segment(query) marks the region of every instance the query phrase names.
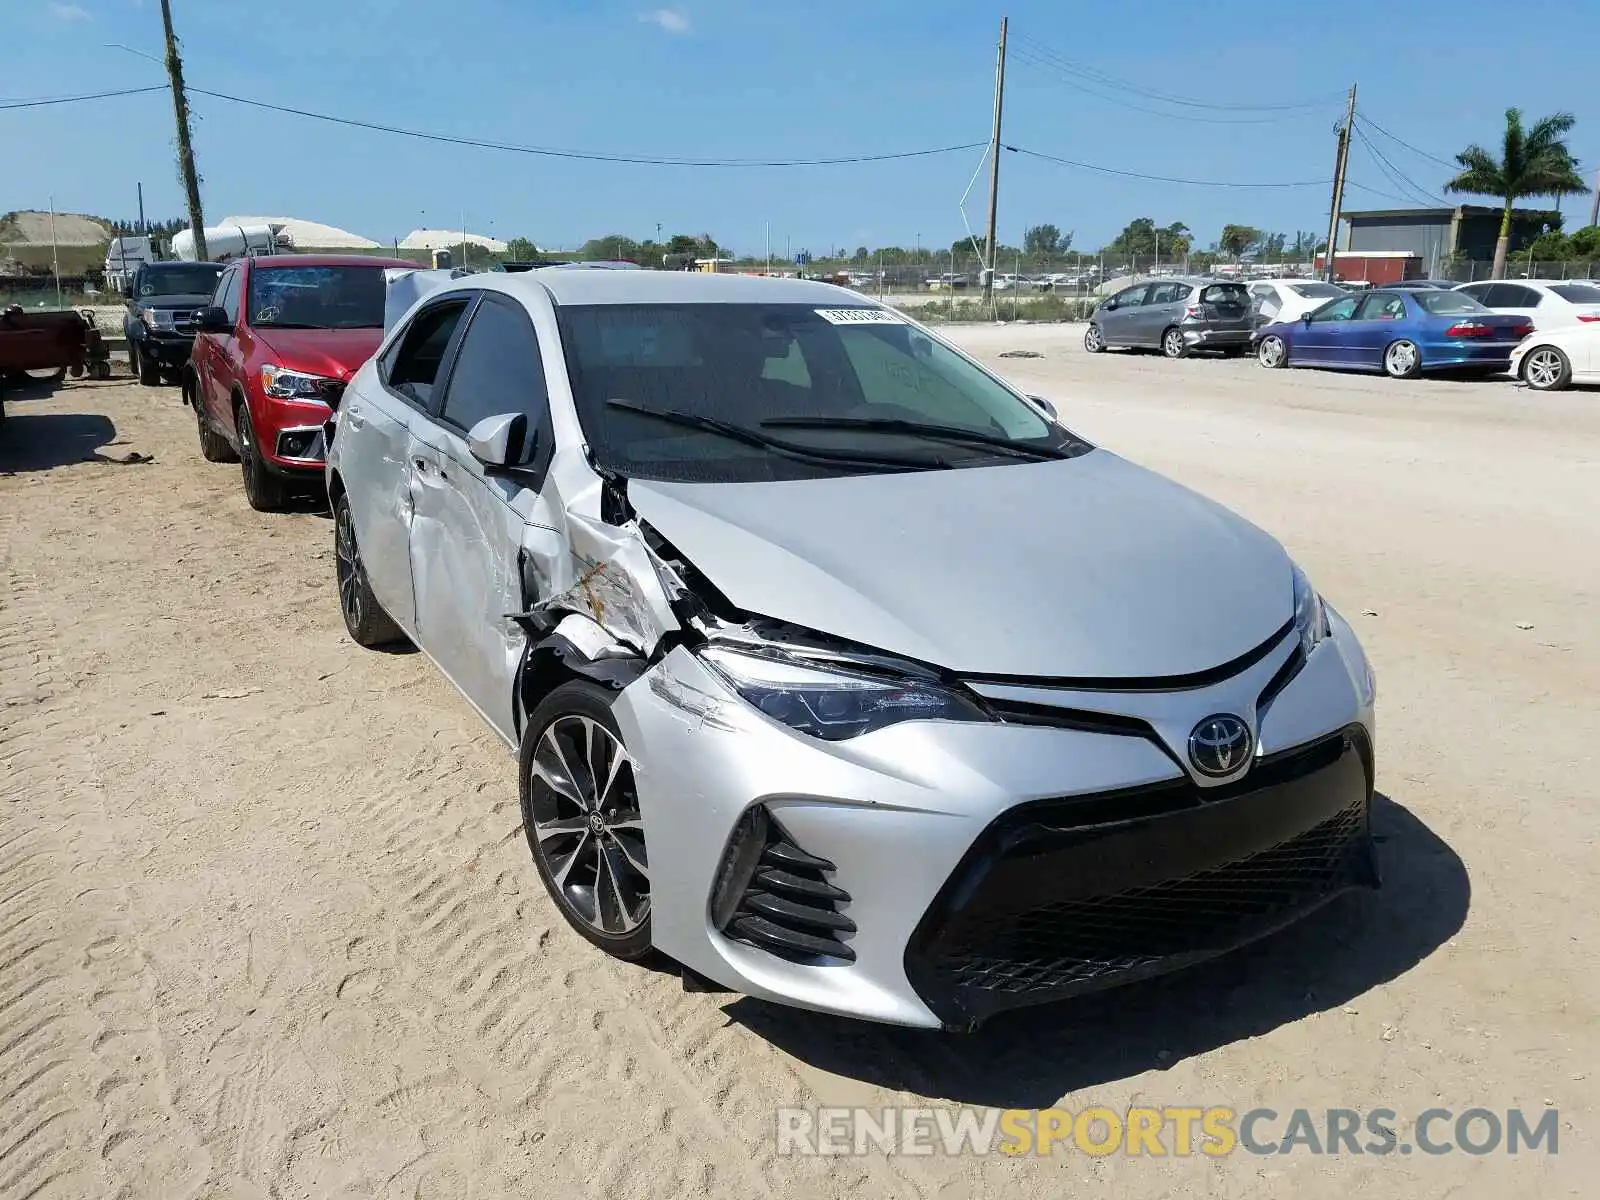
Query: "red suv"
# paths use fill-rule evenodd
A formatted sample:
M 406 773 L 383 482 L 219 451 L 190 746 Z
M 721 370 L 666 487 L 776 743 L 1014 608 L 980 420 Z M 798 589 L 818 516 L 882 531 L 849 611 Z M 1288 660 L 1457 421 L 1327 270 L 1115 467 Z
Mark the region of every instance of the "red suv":
M 350 377 L 377 350 L 383 334 L 386 268 L 415 269 L 416 264 L 402 260 L 357 256 L 287 255 L 244 259 L 231 264 L 220 277 L 209 307 L 201 310 L 191 359 L 183 374 L 183 400 L 195 410 L 202 454 L 208 462 L 241 461 L 247 501 L 258 511 L 280 511 L 293 493 L 319 491 L 323 485 L 324 425 Z

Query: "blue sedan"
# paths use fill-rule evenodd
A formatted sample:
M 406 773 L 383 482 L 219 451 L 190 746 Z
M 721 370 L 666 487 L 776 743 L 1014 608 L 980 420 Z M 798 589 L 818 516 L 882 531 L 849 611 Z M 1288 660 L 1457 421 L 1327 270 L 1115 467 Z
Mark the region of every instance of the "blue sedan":
M 1265 367 L 1314 366 L 1349 370 L 1382 371 L 1394 378 L 1410 378 L 1430 370 L 1467 369 L 1488 373 L 1508 370 L 1512 349 L 1533 330 L 1528 318 L 1498 314 L 1460 292 L 1426 290 L 1377 290 L 1335 299 L 1296 320 L 1263 325 L 1254 336 L 1258 361 Z

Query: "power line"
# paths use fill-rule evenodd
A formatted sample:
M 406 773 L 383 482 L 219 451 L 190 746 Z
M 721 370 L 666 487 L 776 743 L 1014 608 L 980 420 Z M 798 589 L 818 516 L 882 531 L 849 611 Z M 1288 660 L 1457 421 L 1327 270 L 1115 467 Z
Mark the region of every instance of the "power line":
M 1405 204 L 1410 205 L 1417 203 L 1413 197 L 1398 195 L 1357 182 L 1353 180 L 1347 179 L 1346 186 Z
M 1145 106 L 1096 89 L 1076 80 L 1071 75 L 1022 47 L 1012 49 L 1011 54 L 1020 62 L 1036 71 L 1050 74 L 1053 82 L 1138 112 L 1176 120 L 1226 125 L 1269 124 L 1298 118 L 1290 115 L 1255 117 L 1208 117 L 1189 112 L 1171 112 Z M 1308 114 L 1298 114 L 1302 118 Z
M 642 165 L 718 168 L 783 168 L 857 164 L 918 158 L 971 150 L 986 144 L 978 142 L 898 152 L 806 159 L 728 159 L 661 157 L 522 145 L 429 132 L 286 106 L 191 86 L 189 92 L 254 108 L 316 120 L 348 127 L 409 137 L 435 142 L 545 157 Z
M 1123 80 L 1092 67 L 1072 61 L 1041 42 L 1024 34 L 1019 39 L 1033 52 L 1049 61 L 1063 71 L 1102 85 L 1127 91 L 1145 98 L 1181 106 L 1217 111 L 1254 112 L 1283 112 L 1324 107 L 1339 97 L 1335 95 L 1301 102 L 1261 105 L 1213 102 L 1162 92 Z
M 1016 146 L 1007 145 L 1003 148 L 1009 151 L 1071 167 L 1099 173 L 1148 181 L 1194 186 L 1249 189 L 1282 189 L 1306 187 L 1327 187 L 1331 180 L 1318 180 L 1279 182 L 1255 182 L 1189 179 L 1163 176 L 1125 170 L 1077 161 Z
M 1453 171 L 1458 171 L 1462 168 L 1460 163 L 1443 159 L 1424 151 L 1401 139 L 1370 119 L 1364 114 L 1358 112 L 1356 120 L 1406 149 L 1422 157 Z
M 166 90 L 165 84 L 86 94 L 28 99 L 0 103 L 0 110 L 28 109 L 90 101 L 101 100 L 162 91 Z
M 1448 202 L 1429 192 L 1413 180 L 1391 162 L 1373 143 L 1364 130 L 1358 127 L 1355 132 L 1358 139 L 1377 164 L 1381 172 L 1397 187 L 1412 194 L 1414 199 L 1420 198 L 1423 204 L 1448 207 Z

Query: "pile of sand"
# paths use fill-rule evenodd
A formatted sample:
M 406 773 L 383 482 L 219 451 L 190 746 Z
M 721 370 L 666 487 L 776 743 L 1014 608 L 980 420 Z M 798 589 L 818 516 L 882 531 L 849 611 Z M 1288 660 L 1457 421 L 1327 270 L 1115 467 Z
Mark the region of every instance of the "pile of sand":
M 47 245 L 53 242 L 61 246 L 90 246 L 108 242 L 112 234 L 111 228 L 98 219 L 80 214 L 56 213 L 53 218 L 49 212 L 29 211 L 16 211 L 0 217 L 0 242 Z M 54 225 L 54 236 L 52 239 L 52 220 Z

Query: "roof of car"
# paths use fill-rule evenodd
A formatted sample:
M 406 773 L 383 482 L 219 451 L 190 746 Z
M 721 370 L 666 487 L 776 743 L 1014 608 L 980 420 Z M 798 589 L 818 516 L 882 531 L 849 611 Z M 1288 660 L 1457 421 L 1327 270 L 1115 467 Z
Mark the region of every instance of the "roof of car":
M 369 266 L 380 269 L 389 268 L 417 269 L 418 263 L 403 259 L 355 254 L 283 254 L 253 256 L 248 260 L 256 267 L 274 267 L 295 266 L 306 267 Z
M 565 267 L 551 267 L 518 274 L 495 274 L 501 290 L 514 291 L 541 284 L 560 305 L 681 303 L 807 304 L 838 307 L 876 305 L 871 299 L 853 290 L 814 281 L 712 273 L 635 270 L 576 270 Z

